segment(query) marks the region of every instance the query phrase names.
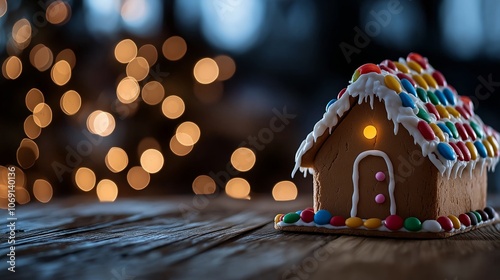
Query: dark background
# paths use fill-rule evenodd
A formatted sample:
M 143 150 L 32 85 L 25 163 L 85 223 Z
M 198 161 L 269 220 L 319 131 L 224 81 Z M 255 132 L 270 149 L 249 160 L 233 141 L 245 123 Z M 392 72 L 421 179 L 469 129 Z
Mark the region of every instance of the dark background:
M 106 110 L 114 115 L 117 123 L 114 133 L 106 138 L 79 165 L 93 168 L 98 179 L 107 178 L 114 180 L 119 185 L 119 196 L 185 193 L 192 193 L 191 182 L 199 174 L 219 174 L 225 170 L 232 152 L 251 136 L 257 136 L 274 116 L 273 109 L 296 115 L 294 119 L 261 150 L 256 150 L 256 164 L 250 171 L 237 174 L 250 182 L 252 194 L 270 195 L 274 184 L 282 180 L 290 180 L 296 149 L 322 115 L 326 104 L 346 85 L 357 67 L 368 62 L 378 63 L 385 59 L 397 60 L 411 52 L 417 52 L 427 57 L 432 65 L 443 73 L 460 94 L 470 96 L 475 102 L 476 111 L 486 123 L 499 130 L 498 110 L 500 85 L 493 85 L 493 91 L 477 91 L 481 78 L 500 82 L 500 3 L 496 1 L 384 1 L 214 0 L 146 1 L 152 8 L 145 24 L 134 29 L 121 19 L 119 12 L 113 17 L 106 14 L 108 6 L 119 6 L 127 1 L 67 1 L 72 11 L 70 22 L 63 25 L 40 24 L 39 14 L 53 1 L 8 1 L 8 11 L 0 20 L 0 57 L 2 62 L 9 56 L 6 45 L 14 23 L 25 16 L 38 31 L 27 48 L 18 55 L 23 63 L 23 74 L 15 80 L 0 79 L 1 96 L 0 107 L 0 165 L 17 164 L 16 149 L 24 135 L 23 122 L 30 113 L 24 105 L 24 98 L 29 89 L 37 86 L 45 95 L 45 102 L 52 107 L 54 120 L 35 141 L 40 149 L 40 157 L 34 166 L 24 171 L 27 177 L 26 187 L 29 191 L 34 180 L 44 178 L 53 184 L 54 196 L 83 194 L 74 184 L 70 173 L 66 173 L 62 182 L 58 181 L 50 165 L 55 161 L 65 162 L 66 146 L 74 147 L 81 139 L 87 115 L 94 110 Z M 121 119 L 113 106 L 117 80 L 124 72 L 125 66 L 114 59 L 114 46 L 123 38 L 131 38 L 139 46 L 148 43 L 157 47 L 159 59 L 154 67 L 164 74 L 163 83 L 167 95 L 174 94 L 182 97 L 186 105 L 186 112 L 178 120 L 170 120 L 161 115 L 159 105 L 152 107 L 140 102 L 134 115 Z M 128 187 L 124 171 L 115 175 L 107 169 L 103 161 L 104 154 L 111 146 L 120 146 L 129 152 L 129 166 L 138 165 L 137 144 L 145 137 L 154 137 L 162 146 L 165 162 L 162 171 L 152 175 L 150 186 L 139 192 Z M 231 56 L 236 63 L 236 74 L 223 83 L 223 95 L 218 102 L 211 104 L 200 102 L 192 92 L 196 82 L 192 73 L 195 62 L 204 57 L 214 57 L 221 54 Z M 57 86 L 50 80 L 50 71 L 41 73 L 29 64 L 29 50 L 38 43 L 46 44 L 55 54 L 69 47 L 75 52 L 77 61 L 70 82 L 62 87 Z M 178 157 L 168 150 L 168 142 L 180 123 L 188 120 L 197 123 L 201 130 L 201 139 L 188 156 Z M 161 54 L 161 46 L 166 39 L 174 35 L 182 36 L 187 42 L 187 54 L 177 62 L 168 61 Z M 84 106 L 75 116 L 65 116 L 59 108 L 59 97 L 70 88 L 80 93 Z M 311 193 L 312 177 L 304 178 L 299 174 L 292 180 L 298 185 L 299 195 Z M 500 171 L 490 175 L 489 191 L 500 191 Z M 348 56 L 343 52 L 343 48 L 353 51 Z M 360 33 L 369 40 L 359 40 Z

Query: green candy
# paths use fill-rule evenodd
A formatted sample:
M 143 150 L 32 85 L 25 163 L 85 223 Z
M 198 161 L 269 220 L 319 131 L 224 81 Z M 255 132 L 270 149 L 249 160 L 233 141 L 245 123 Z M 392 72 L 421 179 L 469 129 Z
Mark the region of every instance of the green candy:
M 359 70 L 356 70 L 353 74 L 351 80 L 353 82 L 354 82 L 359 78 L 360 74 Z
M 428 98 L 425 90 L 419 87 L 416 88 L 418 89 L 416 89 L 418 97 L 425 103 L 429 102 L 428 101 Z
M 471 121 L 470 124 L 470 125 L 476 134 L 476 135 L 478 138 L 482 138 L 482 133 L 481 129 L 475 122 Z
M 431 91 L 427 91 L 427 94 L 432 104 L 437 105 L 441 104 L 440 103 L 439 99 L 438 98 L 435 94 L 435 93 Z
M 459 136 L 456 126 L 452 123 L 450 122 L 446 122 L 445 124 L 449 129 L 453 135 L 453 136 L 456 140 Z
M 429 114 L 423 109 L 419 107 L 419 112 L 418 110 L 417 116 L 422 119 L 428 123 L 432 122 L 431 121 Z
M 417 231 L 421 230 L 422 226 L 422 225 L 419 219 L 415 217 L 410 217 L 404 220 L 404 228 L 410 231 L 416 232 Z
M 296 222 L 300 219 L 300 215 L 294 212 L 293 212 L 286 214 L 283 219 L 283 222 L 286 223 L 291 224 Z
M 481 216 L 478 212 L 474 211 L 471 211 L 476 217 L 478 221 L 479 224 L 482 220 L 482 217 Z

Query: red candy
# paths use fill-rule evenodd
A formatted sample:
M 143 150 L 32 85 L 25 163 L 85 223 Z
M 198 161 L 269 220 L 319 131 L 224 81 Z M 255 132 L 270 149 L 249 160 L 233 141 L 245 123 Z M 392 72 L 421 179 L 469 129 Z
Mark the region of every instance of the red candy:
M 393 70 L 394 71 L 398 70 L 397 69 L 396 65 L 390 60 L 387 59 L 383 61 L 379 64 L 382 65 L 383 65 Z
M 460 136 L 464 141 L 467 140 L 468 136 L 468 134 L 463 125 L 462 124 L 457 122 L 456 124 L 455 122 L 455 126 Z
M 360 75 L 365 74 L 372 72 L 375 72 L 380 74 L 381 72 L 380 68 L 376 65 L 372 63 L 366 63 L 358 68 Z
M 311 210 L 305 209 L 307 210 L 303 210 L 300 214 L 300 218 L 306 223 L 312 222 L 314 219 L 314 212 Z
M 379 65 L 380 69 L 383 70 L 384 70 L 390 73 L 394 73 L 394 70 L 393 70 L 388 67 L 384 65 Z
M 335 226 L 345 226 L 345 219 L 341 216 L 333 216 L 330 220 L 330 225 Z
M 471 160 L 471 156 L 470 151 L 467 147 L 464 142 L 459 141 L 459 142 L 456 143 L 457 147 L 461 150 L 463 156 L 463 160 L 465 161 L 469 161 Z
M 453 228 L 453 224 L 451 220 L 447 217 L 443 216 L 439 217 L 438 217 L 437 221 L 445 231 L 451 231 Z
M 460 221 L 463 225 L 467 227 L 471 225 L 471 221 L 468 215 L 464 214 L 460 214 L 458 218 L 459 218 Z
M 418 129 L 421 133 L 425 140 L 432 141 L 436 137 L 434 132 L 427 122 L 426 122 L 422 120 L 418 122 L 417 127 Z
M 473 141 L 476 140 L 477 136 L 475 132 L 472 128 L 468 123 L 464 123 L 463 126 L 466 131 Z
M 337 100 L 338 98 L 339 100 L 346 91 L 346 88 L 343 88 L 338 94 Z
M 463 154 L 460 149 L 455 143 L 451 142 L 449 142 L 449 144 L 453 149 L 457 155 L 459 160 L 462 161 L 464 161 L 464 157 Z
M 395 231 L 398 230 L 403 227 L 404 220 L 399 216 L 397 215 L 391 215 L 387 217 L 384 222 L 386 227 L 391 230 Z
M 446 86 L 447 84 L 447 83 L 444 77 L 441 72 L 440 72 L 436 70 L 432 73 L 432 77 L 435 79 L 439 86 Z
M 468 111 L 470 116 L 474 115 L 473 108 L 473 104 L 470 98 L 466 96 L 460 96 L 460 98 L 464 104 L 463 105 L 464 109 Z
M 418 63 L 423 69 L 427 69 L 427 63 L 426 59 L 419 54 L 417 53 L 410 53 L 407 57 L 407 61 L 412 60 Z
M 303 210 L 308 210 L 314 212 L 314 208 L 312 207 L 308 207 Z
M 439 120 L 441 117 L 439 113 L 433 104 L 429 103 L 426 103 L 425 105 L 429 113 L 431 113 L 435 115 L 437 120 Z
M 455 108 L 461 115 L 461 116 L 465 118 L 466 120 L 470 118 L 469 112 L 462 107 L 460 106 L 456 106 Z

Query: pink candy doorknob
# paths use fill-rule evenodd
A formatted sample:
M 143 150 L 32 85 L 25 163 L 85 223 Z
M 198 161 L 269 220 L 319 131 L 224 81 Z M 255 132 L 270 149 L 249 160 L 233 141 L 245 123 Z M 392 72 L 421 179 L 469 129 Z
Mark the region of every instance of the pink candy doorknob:
M 378 194 L 377 196 L 376 194 L 375 201 L 376 203 L 381 204 L 385 202 L 385 196 L 382 194 Z
M 376 180 L 380 182 L 384 181 L 386 177 L 384 172 L 380 171 L 376 173 L 375 176 Z

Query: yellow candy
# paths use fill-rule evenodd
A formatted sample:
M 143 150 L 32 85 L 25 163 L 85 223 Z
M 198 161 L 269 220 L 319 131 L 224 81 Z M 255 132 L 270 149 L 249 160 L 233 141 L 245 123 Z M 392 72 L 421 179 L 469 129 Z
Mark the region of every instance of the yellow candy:
M 459 118 L 460 117 L 460 113 L 454 108 L 450 106 L 447 106 L 446 109 L 448 112 L 456 118 Z
M 407 66 L 401 63 L 394 61 L 394 63 L 398 70 L 404 73 L 410 73 L 410 71 Z
M 386 75 L 384 78 L 384 82 L 387 87 L 395 91 L 399 94 L 402 90 L 401 84 L 399 82 L 394 76 L 390 75 Z
M 428 84 L 427 83 L 422 76 L 416 74 L 412 76 L 413 80 L 422 88 L 426 90 L 430 89 L 429 88 Z
M 438 87 L 437 83 L 433 77 L 429 74 L 427 73 L 425 73 L 422 75 L 425 80 L 430 87 L 435 88 L 437 89 Z
M 473 143 L 471 142 L 467 142 L 465 143 L 470 152 L 471 156 L 471 160 L 476 160 L 477 158 L 477 150 Z
M 435 106 L 440 115 L 441 118 L 445 118 L 449 119 L 450 117 L 450 116 L 448 112 L 445 107 L 444 107 L 441 105 L 437 105 Z
M 488 142 L 490 143 L 493 149 L 495 155 L 498 154 L 499 149 L 499 145 L 496 139 L 491 135 L 487 137 Z
M 494 157 L 494 151 L 492 146 L 486 139 L 482 141 L 482 142 L 485 147 L 487 151 L 488 157 Z
M 370 218 L 365 221 L 363 225 L 367 228 L 370 229 L 375 229 L 381 226 L 382 225 L 382 221 L 380 219 L 376 218 Z
M 454 228 L 456 229 L 460 229 L 461 225 L 461 223 L 459 219 L 455 216 L 453 215 L 449 215 L 448 217 L 452 222 Z
M 413 61 L 408 61 L 407 64 L 411 69 L 419 73 L 422 73 L 423 69 L 417 62 Z
M 283 215 L 284 214 L 277 214 L 274 219 L 274 220 L 275 223 L 279 223 L 280 222 Z
M 429 124 L 432 129 L 437 137 L 443 142 L 445 141 L 445 137 L 441 129 L 434 123 L 431 123 Z
M 363 222 L 361 218 L 357 217 L 351 217 L 347 219 L 346 218 L 345 225 L 351 228 L 355 228 L 359 227 L 363 225 Z

